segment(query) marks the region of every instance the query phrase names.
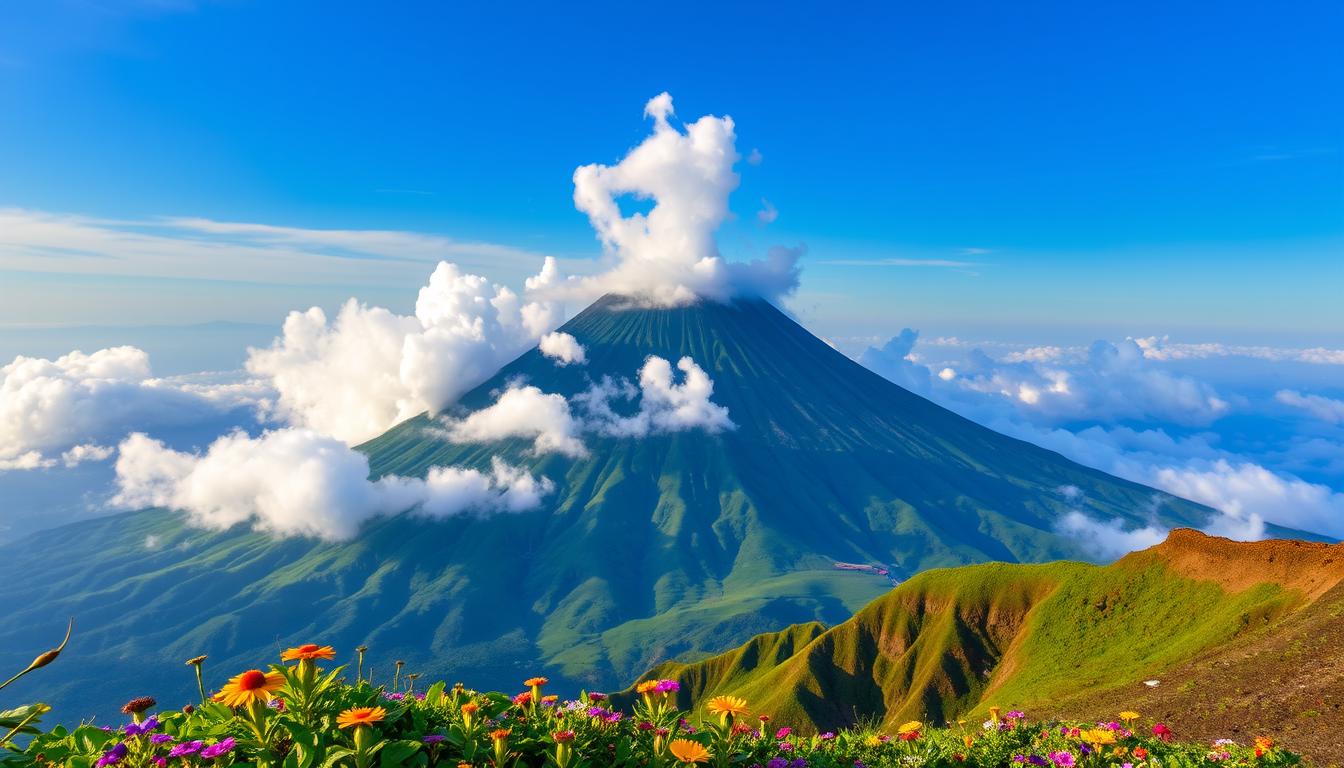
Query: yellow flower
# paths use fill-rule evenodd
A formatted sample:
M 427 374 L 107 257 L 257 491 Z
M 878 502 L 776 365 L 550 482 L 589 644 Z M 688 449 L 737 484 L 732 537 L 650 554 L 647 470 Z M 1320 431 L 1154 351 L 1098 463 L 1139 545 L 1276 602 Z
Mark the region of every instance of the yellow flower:
M 200 666 L 207 659 L 207 655 L 202 655 L 191 658 L 184 663 L 190 665 L 196 666 Z
M 381 722 L 385 719 L 387 712 L 383 707 L 361 707 L 344 710 L 337 718 L 338 728 L 349 728 L 359 726 L 366 726 Z
M 530 678 L 523 682 L 525 687 L 540 687 L 545 685 L 549 682 L 549 678 L 539 676 L 537 677 Z
M 319 646 L 315 644 L 307 644 L 287 649 L 281 653 L 281 661 L 291 661 L 295 660 L 310 661 L 320 659 L 329 660 L 335 658 L 335 650 L 330 646 Z
M 963 742 L 966 748 L 969 749 L 973 746 L 974 742 L 974 738 L 968 734 L 963 736 Z
M 679 738 L 671 741 L 668 746 L 671 753 L 680 763 L 693 764 L 707 762 L 711 756 L 709 751 L 702 745 L 689 739 Z
M 707 712 L 726 718 L 727 716 L 740 717 L 749 714 L 746 701 L 742 698 L 730 696 L 718 696 L 711 699 L 707 705 Z
M 1113 744 L 1117 741 L 1114 732 L 1108 729 L 1095 728 L 1085 730 L 1081 732 L 1079 738 L 1083 741 L 1091 745 L 1095 748 L 1105 745 Z
M 991 719 L 996 725 L 999 721 L 1000 707 L 996 706 L 992 706 L 988 709 Z
M 923 728 L 923 723 L 919 721 L 909 721 L 899 726 L 898 730 L 898 734 L 906 734 L 916 732 Z
M 865 744 L 870 747 L 875 747 L 879 746 L 882 742 L 878 735 L 874 734 L 867 737 Z
M 1140 719 L 1140 714 L 1136 712 L 1127 710 L 1119 713 L 1120 720 L 1128 724 L 1129 723 Z
M 285 678 L 278 672 L 265 673 L 259 670 L 250 670 L 230 679 L 213 698 L 229 707 L 241 707 L 253 701 L 267 703 L 272 699 L 271 694 L 285 685 Z

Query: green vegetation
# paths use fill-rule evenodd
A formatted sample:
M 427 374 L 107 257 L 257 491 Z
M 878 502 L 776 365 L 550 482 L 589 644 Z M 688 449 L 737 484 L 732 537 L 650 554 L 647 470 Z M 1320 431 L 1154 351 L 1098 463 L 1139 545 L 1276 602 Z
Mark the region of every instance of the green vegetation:
M 1106 567 L 1066 562 L 1038 565 L 991 564 L 935 570 L 918 575 L 829 631 L 809 624 L 757 637 L 736 650 L 694 663 L 665 663 L 649 673 L 681 682 L 687 700 L 733 691 L 816 731 L 873 720 L 887 726 L 907 719 L 982 717 L 992 703 L 1006 701 L 1030 707 L 1066 709 L 1071 699 L 1132 685 L 1235 639 L 1264 628 L 1304 602 L 1302 594 L 1270 583 L 1231 593 L 1213 583 L 1180 576 L 1155 558 L 1130 558 Z

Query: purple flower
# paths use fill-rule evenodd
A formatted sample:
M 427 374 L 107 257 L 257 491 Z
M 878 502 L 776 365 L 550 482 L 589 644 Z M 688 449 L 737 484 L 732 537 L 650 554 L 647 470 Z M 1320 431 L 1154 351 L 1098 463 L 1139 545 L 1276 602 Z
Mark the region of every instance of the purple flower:
M 94 764 L 100 768 L 118 763 L 127 755 L 128 749 L 124 742 L 119 742 L 105 753 Z
M 771 759 L 767 764 L 767 768 L 787 768 L 788 760 L 781 757 L 777 757 Z
M 780 741 L 777 746 L 779 750 L 787 752 L 794 750 L 794 745 L 790 742 L 784 741 Z
M 154 734 L 150 737 L 150 741 L 155 744 L 165 744 L 173 741 L 174 737 L 168 734 L 158 733 L 160 734 Z
M 588 694 L 589 701 L 602 701 L 607 699 L 607 695 L 603 693 L 596 692 L 592 692 Z
M 404 693 L 398 692 L 392 693 L 384 692 L 382 696 L 386 699 L 396 701 L 400 701 L 404 700 Z
M 204 748 L 199 755 L 204 759 L 211 759 L 217 757 L 230 751 L 234 748 L 236 743 L 234 738 L 230 737 Z
M 169 753 L 169 757 L 182 757 L 191 755 L 200 751 L 204 746 L 203 742 L 198 740 L 178 744 L 171 749 Z
M 423 743 L 432 745 L 443 742 L 445 739 L 444 735 L 434 734 L 424 735 L 423 740 L 422 738 Z
M 807 768 L 807 762 L 802 758 L 796 758 L 789 764 L 789 768 Z
M 1020 720 L 1025 718 L 1025 713 L 1021 711 L 1017 710 L 1013 710 L 1006 713 L 1005 718 L 1012 720 Z
M 674 680 L 660 680 L 655 687 L 655 690 L 662 693 L 668 693 L 680 691 L 680 686 L 678 682 Z
M 1045 758 L 1041 756 L 1033 754 L 1027 758 L 1027 761 L 1033 765 L 1043 768 L 1049 765 L 1049 761 Z
M 836 737 L 836 733 L 827 731 L 829 732 L 820 733 L 819 738 L 824 741 L 834 740 Z
M 1060 768 L 1073 768 L 1075 761 L 1074 755 L 1071 752 L 1063 751 L 1061 752 L 1052 752 L 1048 755 L 1052 763 Z
M 775 740 L 782 740 L 788 737 L 792 733 L 792 729 L 788 727 L 783 727 L 778 729 L 775 735 Z
M 159 755 L 155 755 L 150 758 L 151 763 L 152 763 L 159 768 L 163 768 L 168 765 L 167 759 Z
M 621 721 L 623 717 L 622 713 L 616 712 L 609 712 L 604 718 L 605 721 L 609 723 L 617 723 Z
M 646 731 L 653 730 L 655 726 L 651 722 L 645 721 L 640 721 L 637 726 L 640 731 Z

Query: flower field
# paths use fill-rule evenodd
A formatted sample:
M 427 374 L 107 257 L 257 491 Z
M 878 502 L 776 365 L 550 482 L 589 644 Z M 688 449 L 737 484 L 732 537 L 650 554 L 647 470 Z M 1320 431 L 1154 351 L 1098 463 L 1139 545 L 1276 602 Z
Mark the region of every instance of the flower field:
M 653 679 L 637 685 L 635 704 L 624 712 L 602 693 L 584 692 L 569 700 L 548 692 L 545 677 L 527 679 L 517 694 L 485 693 L 440 682 L 426 687 L 398 661 L 392 678 L 378 685 L 364 675 L 364 648 L 359 648 L 357 669 L 327 665 L 337 655 L 332 647 L 313 644 L 289 649 L 268 669 L 242 670 L 213 694 L 204 685 L 205 656 L 187 660 L 185 674 L 195 674 L 201 702 L 178 709 L 160 709 L 152 697 L 138 697 L 124 705 L 127 722 L 38 729 L 42 706 L 0 714 L 18 721 L 0 733 L 0 765 L 143 768 L 150 766 L 351 766 L 550 767 L 645 766 L 656 768 L 697 765 L 752 768 L 871 768 L 929 766 L 1038 766 L 1042 768 L 1197 766 L 1282 766 L 1299 764 L 1299 757 L 1262 737 L 1249 744 L 1183 742 L 1167 727 L 1136 712 L 1119 712 L 1111 723 L 1035 722 L 1026 713 L 992 708 L 984 722 L 959 721 L 942 727 L 911 721 L 889 731 L 861 727 L 835 733 L 801 734 L 735 696 L 717 696 L 683 712 L 675 706 L 677 682 Z M 22 749 L 13 742 L 18 736 L 28 739 Z

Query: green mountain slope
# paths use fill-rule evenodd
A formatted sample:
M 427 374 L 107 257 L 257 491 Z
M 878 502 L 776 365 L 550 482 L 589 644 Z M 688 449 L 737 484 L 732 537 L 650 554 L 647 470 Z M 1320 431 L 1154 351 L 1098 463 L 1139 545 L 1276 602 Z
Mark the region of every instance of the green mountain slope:
M 1040 716 L 1052 713 L 1113 718 L 1116 712 L 1148 702 L 1185 726 L 1180 699 L 1196 699 L 1205 679 L 1229 677 L 1227 670 L 1248 664 L 1234 675 L 1243 683 L 1279 679 L 1272 667 L 1299 667 L 1304 660 L 1251 649 L 1299 645 L 1308 626 L 1337 640 L 1344 596 L 1344 545 L 1278 541 L 1239 543 L 1178 529 L 1162 544 L 1104 567 L 1071 562 L 1030 565 L 994 563 L 923 572 L 828 631 L 809 623 L 754 638 L 738 649 L 694 663 L 665 662 L 644 676 L 679 679 L 685 701 L 727 693 L 747 697 L 755 709 L 789 725 L 825 730 L 873 718 L 889 726 L 911 719 L 941 721 L 983 717 L 989 705 L 1025 709 Z M 1313 642 L 1316 692 L 1344 689 L 1344 650 Z M 1255 728 L 1257 712 L 1247 712 L 1238 731 Z
M 1086 555 L 1054 529 L 1069 510 L 1130 523 L 1200 524 L 1210 510 L 1069 462 L 1058 455 L 984 429 L 886 381 L 839 354 L 765 302 L 706 303 L 678 309 L 631 309 L 605 298 L 564 326 L 587 348 L 588 365 L 559 367 L 533 349 L 462 399 L 462 411 L 487 406 L 506 384 L 522 378 L 548 392 L 575 395 L 603 375 L 632 377 L 647 356 L 692 357 L 715 381 L 714 402 L 727 407 L 737 429 L 713 435 L 698 431 L 627 439 L 587 437 L 588 457 L 534 456 L 527 441 L 462 446 L 446 442 L 429 415 L 411 419 L 364 446 L 375 474 L 422 475 L 435 464 L 486 467 L 497 454 L 552 479 L 557 489 L 535 512 L 435 520 L 403 515 L 372 521 L 355 541 L 337 544 L 294 539 L 278 541 L 241 529 L 219 534 L 187 528 L 172 511 L 147 510 L 52 530 L 0 547 L 0 580 L 7 585 L 11 609 L 0 621 L 0 664 L 20 665 L 72 614 L 81 629 L 63 664 L 68 684 L 55 698 L 89 707 L 114 705 L 132 679 L 154 692 L 188 696 L 194 682 L 179 669 L 181 659 L 208 652 L 220 677 L 290 641 L 322 640 L 347 649 L 362 643 L 430 672 L 493 688 L 539 672 L 576 684 L 615 688 L 658 661 L 722 651 L 760 633 L 798 622 L 839 623 L 890 587 L 882 577 L 833 569 L 836 561 L 885 564 L 902 576 L 929 568 L 995 560 L 1029 562 Z M 1066 485 L 1082 491 L 1072 502 L 1059 491 Z

